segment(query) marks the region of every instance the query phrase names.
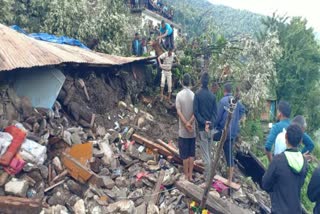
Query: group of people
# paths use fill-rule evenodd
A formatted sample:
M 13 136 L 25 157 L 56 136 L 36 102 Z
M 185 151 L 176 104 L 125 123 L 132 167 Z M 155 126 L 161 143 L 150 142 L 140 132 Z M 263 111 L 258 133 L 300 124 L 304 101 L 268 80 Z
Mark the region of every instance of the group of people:
M 189 89 L 191 79 L 189 74 L 185 74 L 182 81 L 183 89 L 177 94 L 176 101 L 176 107 L 179 118 L 179 138 L 178 142 L 180 155 L 183 160 L 184 175 L 187 180 L 192 181 L 192 172 L 194 164 L 196 135 L 195 124 L 197 120 L 199 141 L 201 156 L 204 162 L 206 182 L 208 181 L 211 168 L 213 141 L 220 141 L 226 122 L 229 108 L 231 104 L 230 100 L 234 98 L 232 93 L 233 91 L 231 83 L 226 83 L 224 86 L 224 96 L 217 104 L 215 94 L 209 88 L 209 74 L 206 72 L 201 75 L 201 87 L 195 94 Z M 233 112 L 229 129 L 227 129 L 226 138 L 223 149 L 228 168 L 228 182 L 231 183 L 233 175 L 234 165 L 233 146 L 240 130 L 239 122 L 245 112 L 245 109 L 241 102 L 237 101 L 236 106 Z M 201 184 L 204 188 L 205 183 Z
M 314 144 L 309 135 L 305 132 L 307 125 L 305 118 L 300 115 L 296 116 L 291 122 L 290 120 L 291 108 L 288 102 L 280 101 L 278 105 L 278 118 L 279 122 L 273 125 L 266 142 L 265 149 L 270 164 L 262 179 L 262 186 L 270 195 L 272 207 L 272 213 L 302 213 L 301 201 L 300 200 L 301 190 L 306 178 L 308 166 L 308 162 L 310 159 L 310 154 L 314 148 Z M 314 213 L 320 213 L 320 167 L 314 173 L 309 184 L 307 193 L 310 200 L 318 203 L 314 209 Z M 274 147 L 273 155 L 272 152 L 271 153 L 273 145 Z M 303 144 L 303 148 L 300 150 L 301 144 Z
M 147 42 L 146 38 L 144 38 L 140 39 L 140 37 L 139 33 L 135 33 L 135 36 L 132 42 L 132 53 L 134 56 L 138 56 L 139 57 L 143 55 L 147 54 Z
M 156 39 L 162 44 L 163 48 L 169 51 L 174 49 L 174 31 L 173 27 L 169 24 L 162 20 L 159 29 L 159 34 Z M 146 38 L 140 39 L 140 36 L 138 32 L 136 32 L 134 38 L 132 42 L 132 54 L 136 56 L 141 56 L 147 53 L 147 40 Z
M 131 8 L 135 8 L 137 9 L 142 8 L 146 8 L 153 11 L 162 16 L 170 20 L 172 20 L 174 15 L 174 11 L 173 8 L 162 2 L 164 1 L 161 0 L 130 0 L 130 2 Z
M 302 213 L 301 200 L 300 202 L 301 189 L 304 183 L 307 173 L 310 154 L 314 148 L 314 144 L 309 135 L 305 132 L 307 125 L 305 118 L 300 115 L 296 116 L 293 120 L 290 120 L 291 108 L 288 102 L 282 101 L 278 103 L 277 116 L 278 122 L 273 125 L 267 138 L 265 145 L 265 151 L 270 164 L 262 179 L 262 188 L 270 194 L 272 209 L 272 213 Z M 196 135 L 199 139 L 200 152 L 205 168 L 205 177 L 207 182 L 209 178 L 209 173 L 211 169 L 213 142 L 220 141 L 223 130 L 225 126 L 233 90 L 231 83 L 226 83 L 223 88 L 224 92 L 223 98 L 217 103 L 215 94 L 213 92 L 216 87 L 215 82 L 210 90 L 208 86 L 209 82 L 209 77 L 208 73 L 203 73 L 201 77 L 201 88 L 194 94 L 189 87 L 191 84 L 191 78 L 189 74 L 184 75 L 182 81 L 183 89 L 176 95 L 176 107 L 179 120 L 179 136 L 178 143 L 180 155 L 183 160 L 183 166 L 184 178 L 192 182 L 193 180 L 192 175 L 194 164 L 196 144 Z M 234 166 L 233 146 L 239 134 L 240 128 L 239 122 L 245 113 L 245 108 L 238 99 L 231 118 L 230 126 L 227 130 L 227 135 L 223 148 L 228 170 L 228 183 L 231 184 L 233 176 Z M 308 187 L 308 196 L 310 200 L 317 203 L 314 209 L 314 213 L 320 214 L 320 167 L 314 171 Z M 198 135 L 196 132 L 196 121 L 198 125 Z M 204 187 L 205 183 L 200 186 Z

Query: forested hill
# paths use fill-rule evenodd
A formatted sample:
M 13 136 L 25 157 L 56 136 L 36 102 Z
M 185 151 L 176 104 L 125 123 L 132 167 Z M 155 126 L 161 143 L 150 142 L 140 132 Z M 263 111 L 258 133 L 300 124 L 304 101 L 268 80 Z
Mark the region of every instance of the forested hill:
M 215 26 L 216 30 L 227 38 L 231 38 L 239 34 L 245 34 L 254 35 L 259 32 L 262 27 L 261 22 L 262 15 L 257 14 L 244 10 L 234 9 L 230 7 L 219 5 L 215 5 L 211 3 L 206 0 L 169 0 L 168 3 L 172 5 L 175 9 L 175 21 L 179 23 L 184 26 L 185 31 L 191 36 L 195 36 L 202 31 L 204 27 L 211 23 Z

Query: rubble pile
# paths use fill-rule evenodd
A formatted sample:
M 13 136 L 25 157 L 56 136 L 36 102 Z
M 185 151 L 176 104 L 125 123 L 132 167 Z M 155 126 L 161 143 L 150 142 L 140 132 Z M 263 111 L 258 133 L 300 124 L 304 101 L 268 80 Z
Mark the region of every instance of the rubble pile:
M 179 158 L 174 155 L 166 155 L 142 142 L 134 141 L 133 134 L 140 134 L 149 139 L 162 139 L 167 142 L 177 138 L 177 120 L 168 115 L 166 109 L 158 103 L 149 101 L 144 98 L 140 98 L 144 106 L 132 105 L 129 98 L 125 101 L 119 101 L 117 95 L 110 99 L 117 103 L 108 106 L 109 111 L 103 111 L 104 99 L 108 99 L 101 91 L 112 91 L 112 87 L 103 78 L 92 76 L 86 84 L 78 79 L 68 76 L 64 85 L 52 110 L 40 108 L 33 108 L 30 100 L 26 97 L 19 98 L 9 85 L 2 85 L 0 91 L 1 100 L 0 105 L 0 208 L 9 213 L 10 208 L 16 207 L 15 213 L 131 213 L 188 213 L 191 199 L 175 187 L 175 182 L 181 179 L 181 166 L 177 164 Z M 258 213 L 262 203 L 268 205 L 268 198 L 252 181 L 241 176 L 238 172 L 237 180 L 243 186 L 229 198 L 221 191 L 210 191 L 213 197 L 234 203 L 253 212 Z M 195 171 L 195 183 L 199 184 L 204 181 L 203 174 Z M 92 93 L 94 87 L 101 87 L 103 83 L 105 88 L 111 88 Z M 172 150 L 177 149 L 172 145 Z

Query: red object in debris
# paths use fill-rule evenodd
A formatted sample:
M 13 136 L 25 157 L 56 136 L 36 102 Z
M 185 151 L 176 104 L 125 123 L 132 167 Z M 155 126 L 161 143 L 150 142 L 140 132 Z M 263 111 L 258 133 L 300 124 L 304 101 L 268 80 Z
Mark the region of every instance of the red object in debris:
M 4 167 L 4 169 L 8 174 L 13 175 L 17 174 L 18 173 L 22 170 L 26 163 L 18 153 L 12 160 L 10 163 L 10 165 L 6 167 Z
M 7 150 L 0 158 L 0 164 L 4 166 L 8 166 L 12 160 L 19 150 L 22 144 L 26 138 L 26 132 L 20 129 L 15 126 L 8 126 L 5 130 L 5 132 L 10 133 L 13 138 L 13 139 Z
M 215 190 L 216 189 L 217 192 L 221 193 L 227 190 L 229 190 L 227 189 L 229 188 L 220 181 L 219 180 L 215 181 L 212 185 L 212 186 Z
M 146 172 L 141 172 L 136 175 L 137 179 L 136 180 L 137 182 L 141 180 L 142 178 L 147 176 L 149 174 Z

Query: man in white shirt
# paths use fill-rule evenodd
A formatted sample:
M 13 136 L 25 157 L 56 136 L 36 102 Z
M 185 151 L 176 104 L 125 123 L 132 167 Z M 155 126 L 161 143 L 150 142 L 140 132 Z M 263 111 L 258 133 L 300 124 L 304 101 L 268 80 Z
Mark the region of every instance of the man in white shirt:
M 195 142 L 196 138 L 195 127 L 195 118 L 193 112 L 193 107 L 194 93 L 188 88 L 191 82 L 191 78 L 189 74 L 185 74 L 183 77 L 183 89 L 177 94 L 176 101 L 176 107 L 179 118 L 179 141 L 178 139 L 179 146 L 179 150 L 180 156 L 183 161 L 183 169 L 186 180 L 193 181 L 192 176 L 193 168 L 194 164 L 195 150 Z
M 172 71 L 171 73 L 172 65 L 174 60 L 175 54 L 174 54 L 172 49 L 169 49 L 169 51 L 162 54 L 158 57 L 158 59 L 159 65 L 162 70 L 160 90 L 161 102 L 163 99 L 163 93 L 166 80 L 167 81 L 168 89 L 168 101 L 172 100 L 171 99 L 172 87 Z M 161 60 L 163 60 L 163 63 L 161 63 Z

